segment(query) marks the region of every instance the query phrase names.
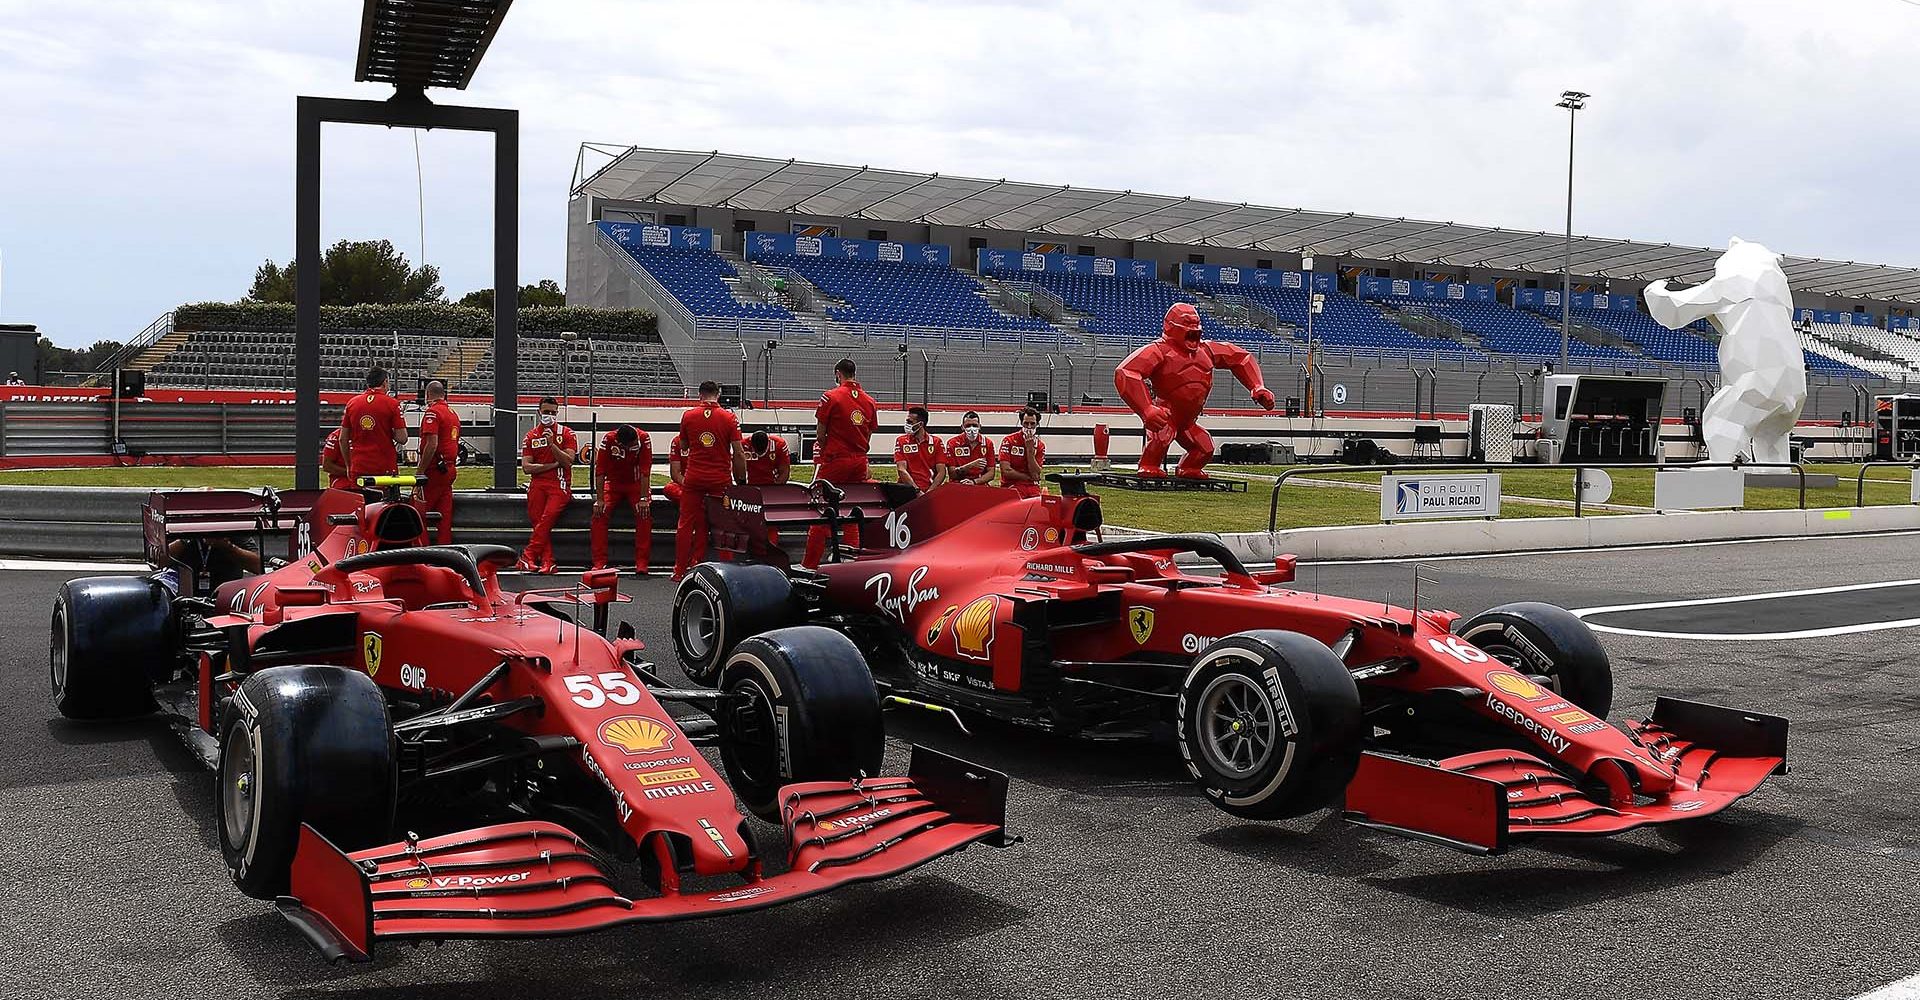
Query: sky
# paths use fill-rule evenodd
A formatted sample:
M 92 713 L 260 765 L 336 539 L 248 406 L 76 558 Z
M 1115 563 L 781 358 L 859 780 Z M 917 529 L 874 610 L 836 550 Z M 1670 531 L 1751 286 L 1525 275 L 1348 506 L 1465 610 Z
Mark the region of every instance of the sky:
M 1565 88 L 1593 94 L 1578 122 L 1574 230 L 1586 234 L 1714 247 L 1734 234 L 1795 255 L 1917 266 L 1920 201 L 1907 193 L 1915 154 L 1906 109 L 1920 104 L 1920 74 L 1912 70 L 1920 0 L 1707 0 L 1231 2 L 1049 2 L 517 0 L 467 92 L 435 91 L 435 101 L 521 110 L 521 281 L 564 280 L 565 203 L 582 141 L 730 152 L 1549 231 L 1564 227 L 1567 113 L 1552 106 Z M 241 298 L 261 261 L 292 256 L 295 95 L 384 98 L 391 88 L 352 82 L 361 4 L 352 0 L 0 0 L 0 322 L 31 322 L 64 346 L 129 337 L 179 303 Z M 330 125 L 325 136 L 323 240 L 381 238 L 440 268 L 450 298 L 491 283 L 491 139 L 480 135 Z

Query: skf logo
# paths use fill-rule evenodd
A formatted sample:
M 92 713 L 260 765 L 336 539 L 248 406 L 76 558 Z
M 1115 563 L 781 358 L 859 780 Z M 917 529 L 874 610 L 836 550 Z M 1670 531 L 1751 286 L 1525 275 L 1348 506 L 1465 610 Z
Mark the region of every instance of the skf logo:
M 368 632 L 363 635 L 362 644 L 363 659 L 368 676 L 376 676 L 380 666 L 383 647 L 383 638 L 379 633 Z
M 653 719 L 642 716 L 626 716 L 609 720 L 600 727 L 598 735 L 603 743 L 616 747 L 630 755 L 647 755 L 670 750 L 677 736 L 670 727 Z
M 937 641 L 947 623 L 958 611 L 958 605 L 949 605 L 937 618 L 928 629 L 926 635 L 926 645 L 930 647 Z
M 1546 697 L 1548 693 L 1545 689 L 1515 672 L 1503 670 L 1491 671 L 1487 676 L 1488 683 L 1499 691 L 1526 701 L 1537 701 Z
M 974 600 L 960 612 L 954 624 L 955 645 L 958 655 L 984 663 L 991 660 L 991 648 L 995 639 L 998 598 L 992 595 L 986 595 Z
M 1152 608 L 1141 606 L 1129 608 L 1128 617 L 1130 632 L 1136 644 L 1144 645 L 1153 634 L 1155 622 L 1155 612 Z

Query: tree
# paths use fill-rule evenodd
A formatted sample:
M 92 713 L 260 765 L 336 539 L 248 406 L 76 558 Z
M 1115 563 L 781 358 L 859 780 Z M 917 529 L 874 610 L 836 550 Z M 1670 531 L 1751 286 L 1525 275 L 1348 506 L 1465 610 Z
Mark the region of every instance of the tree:
M 96 341 L 91 347 L 83 349 L 62 348 L 43 336 L 38 339 L 36 347 L 38 372 L 22 372 L 24 378 L 44 378 L 47 373 L 56 371 L 73 372 L 92 372 L 123 347 L 121 342 L 108 340 Z
M 544 279 L 535 284 L 523 285 L 518 292 L 518 306 L 523 307 L 560 307 L 565 305 L 565 294 L 554 279 Z M 458 300 L 457 304 L 491 310 L 494 303 L 494 291 L 491 287 L 467 293 Z
M 414 269 L 390 241 L 342 241 L 328 248 L 322 255 L 320 274 L 320 299 L 322 305 L 390 304 L 444 301 L 445 291 L 436 268 L 427 264 Z M 281 267 L 269 259 L 258 268 L 247 299 L 262 302 L 294 302 L 297 268 L 293 261 Z

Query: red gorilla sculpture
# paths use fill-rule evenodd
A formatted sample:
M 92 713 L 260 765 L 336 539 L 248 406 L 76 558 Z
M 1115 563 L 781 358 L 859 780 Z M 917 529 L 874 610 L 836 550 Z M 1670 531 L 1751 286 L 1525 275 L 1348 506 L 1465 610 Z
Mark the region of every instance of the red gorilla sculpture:
M 1276 399 L 1265 386 L 1256 358 L 1239 346 L 1221 341 L 1202 341 L 1200 317 L 1194 305 L 1180 301 L 1169 308 L 1164 318 L 1162 339 L 1137 348 L 1115 370 L 1115 384 L 1119 395 L 1142 420 L 1148 433 L 1138 466 L 1140 476 L 1164 476 L 1163 462 L 1170 443 L 1177 440 L 1186 451 L 1175 472 L 1182 478 L 1206 478 L 1204 467 L 1215 453 L 1211 436 L 1196 422 L 1204 411 L 1216 368 L 1230 370 L 1264 409 L 1272 410 Z

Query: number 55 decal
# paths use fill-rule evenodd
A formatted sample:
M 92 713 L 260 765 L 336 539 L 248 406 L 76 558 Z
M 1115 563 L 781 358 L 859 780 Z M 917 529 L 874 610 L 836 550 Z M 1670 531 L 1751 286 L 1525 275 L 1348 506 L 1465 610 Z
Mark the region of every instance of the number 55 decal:
M 563 677 L 563 683 L 571 694 L 573 702 L 583 708 L 596 708 L 608 702 L 620 705 L 631 705 L 637 703 L 641 696 L 641 691 L 620 672 L 608 672 L 597 676 L 575 675 Z

